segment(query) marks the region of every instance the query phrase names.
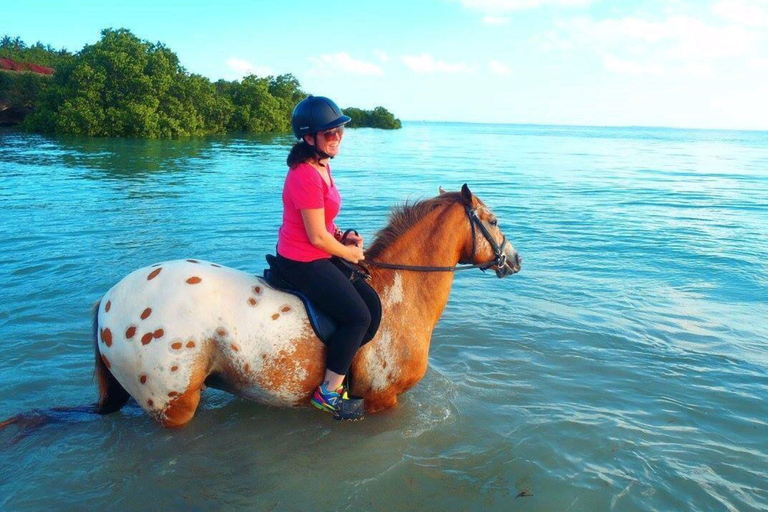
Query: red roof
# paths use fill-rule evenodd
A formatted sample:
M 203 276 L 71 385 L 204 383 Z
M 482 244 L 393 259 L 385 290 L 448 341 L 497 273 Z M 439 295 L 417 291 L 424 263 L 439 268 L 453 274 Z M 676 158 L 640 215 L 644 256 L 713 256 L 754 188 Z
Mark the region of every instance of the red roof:
M 0 58 L 0 69 L 22 72 L 26 71 L 40 74 L 49 75 L 54 74 L 55 70 L 52 68 L 41 66 L 31 63 L 20 63 L 10 59 Z

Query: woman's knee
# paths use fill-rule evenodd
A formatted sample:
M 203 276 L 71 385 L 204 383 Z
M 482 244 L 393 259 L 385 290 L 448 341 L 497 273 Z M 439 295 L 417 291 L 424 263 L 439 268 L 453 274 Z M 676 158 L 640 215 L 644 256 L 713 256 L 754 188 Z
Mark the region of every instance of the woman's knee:
M 363 307 L 358 307 L 348 312 L 345 319 L 347 324 L 353 327 L 357 330 L 363 333 L 366 332 L 370 325 L 372 320 L 371 314 L 367 306 L 363 305 Z

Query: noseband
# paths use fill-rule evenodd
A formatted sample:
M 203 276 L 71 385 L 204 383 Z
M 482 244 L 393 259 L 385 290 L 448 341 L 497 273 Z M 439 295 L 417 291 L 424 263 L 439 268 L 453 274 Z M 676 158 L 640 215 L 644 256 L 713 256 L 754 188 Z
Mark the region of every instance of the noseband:
M 500 269 L 507 263 L 507 258 L 503 251 L 503 249 L 507 243 L 505 235 L 500 245 L 496 243 L 488 230 L 483 224 L 477 215 L 476 210 L 466 205 L 464 205 L 470 224 L 472 232 L 472 252 L 468 261 L 460 261 L 461 266 L 420 266 L 397 264 L 392 264 L 380 262 L 363 260 L 360 264 L 389 269 L 428 272 L 451 272 L 478 268 L 483 271 L 495 265 Z M 476 249 L 476 226 L 480 231 L 489 243 L 494 252 L 495 258 L 488 262 L 475 264 L 469 263 L 474 260 Z M 345 237 L 352 230 L 348 230 L 343 237 Z

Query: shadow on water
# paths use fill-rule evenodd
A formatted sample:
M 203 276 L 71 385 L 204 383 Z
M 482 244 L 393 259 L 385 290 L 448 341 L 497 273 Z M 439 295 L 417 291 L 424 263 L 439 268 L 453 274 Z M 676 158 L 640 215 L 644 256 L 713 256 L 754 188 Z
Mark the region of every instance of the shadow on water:
M 84 177 L 94 179 L 126 179 L 139 178 L 148 174 L 184 172 L 192 168 L 204 168 L 224 155 L 258 158 L 277 152 L 285 153 L 293 142 L 293 138 L 285 134 L 235 134 L 167 140 L 147 139 L 79 137 L 32 134 L 16 130 L 1 130 L 0 135 L 0 156 L 6 163 L 24 166 L 60 167 L 92 171 Z

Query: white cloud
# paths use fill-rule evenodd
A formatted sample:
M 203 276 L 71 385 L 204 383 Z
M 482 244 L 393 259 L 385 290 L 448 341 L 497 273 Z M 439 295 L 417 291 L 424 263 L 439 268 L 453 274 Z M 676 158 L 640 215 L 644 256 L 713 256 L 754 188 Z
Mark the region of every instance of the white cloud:
M 495 13 L 508 12 L 532 9 L 548 5 L 567 7 L 575 7 L 586 6 L 590 4 L 592 0 L 460 0 L 465 7 L 478 10 L 489 13 Z
M 486 24 L 493 25 L 505 25 L 509 24 L 511 20 L 509 17 L 501 16 L 493 16 L 489 15 L 484 17 L 482 21 Z
M 631 61 L 621 59 L 607 55 L 603 57 L 603 62 L 606 69 L 619 74 L 624 74 L 636 76 L 645 75 L 660 75 L 664 73 L 664 69 L 655 64 L 643 64 Z
M 768 26 L 768 11 L 761 6 L 766 4 L 766 2 L 751 2 L 743 0 L 724 0 L 712 5 L 713 12 L 731 22 L 738 24 L 755 27 L 763 27 Z
M 271 68 L 263 66 L 256 66 L 244 60 L 232 57 L 226 61 L 227 67 L 234 72 L 234 76 L 239 78 L 252 74 L 263 77 L 277 74 Z
M 699 76 L 710 76 L 715 72 L 710 64 L 691 63 L 686 65 L 679 69 L 680 74 Z
M 374 53 L 379 59 L 382 63 L 387 63 L 390 59 L 389 55 L 386 52 L 378 50 L 375 50 Z
M 497 61 L 491 60 L 489 65 L 490 69 L 494 74 L 503 75 L 508 75 L 511 73 L 511 69 L 506 65 Z
M 713 26 L 698 19 L 686 16 L 672 16 L 662 21 L 649 21 L 632 17 L 594 21 L 588 18 L 575 19 L 560 26 L 574 42 L 594 46 L 597 50 L 608 47 L 646 56 L 646 58 L 688 60 L 703 60 L 707 61 L 727 57 L 745 56 L 759 52 L 759 38 L 757 33 L 746 28 L 733 25 L 727 26 Z
M 472 71 L 465 63 L 457 63 L 453 64 L 434 59 L 430 54 L 424 54 L 419 56 L 405 56 L 401 59 L 409 68 L 419 73 L 464 73 Z
M 371 75 L 380 76 L 384 74 L 383 70 L 377 65 L 363 61 L 354 59 L 346 53 L 341 52 L 334 54 L 326 54 L 319 57 L 312 57 L 310 60 L 314 63 L 315 67 L 314 71 L 318 74 L 326 74 L 330 71 L 341 71 L 347 73 L 359 75 Z

